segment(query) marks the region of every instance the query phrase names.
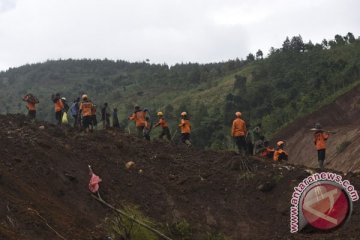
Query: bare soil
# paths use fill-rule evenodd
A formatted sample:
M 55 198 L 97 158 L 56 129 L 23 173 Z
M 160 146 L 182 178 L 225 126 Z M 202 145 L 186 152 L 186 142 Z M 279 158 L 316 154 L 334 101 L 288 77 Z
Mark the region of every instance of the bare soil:
M 50 226 L 67 239 L 106 239 L 107 234 L 104 219 L 113 214 L 109 209 L 100 204 L 91 197 L 87 186 L 89 181 L 88 164 L 92 165 L 94 170 L 103 180 L 100 186 L 101 195 L 106 201 L 120 208 L 122 204 L 130 203 L 139 206 L 142 212 L 163 226 L 184 219 L 191 224 L 194 240 L 203 240 L 207 232 L 220 232 L 235 240 L 240 239 L 358 239 L 360 230 L 360 201 L 354 203 L 354 212 L 350 222 L 344 227 L 332 233 L 306 233 L 290 234 L 289 229 L 289 219 L 290 197 L 295 186 L 308 175 L 301 166 L 276 164 L 269 160 L 251 158 L 244 165 L 239 156 L 231 152 L 219 152 L 191 149 L 182 145 L 178 146 L 159 141 L 148 142 L 115 130 L 97 131 L 91 134 L 84 134 L 68 128 L 62 128 L 43 122 L 30 123 L 23 115 L 0 116 L 0 239 L 14 240 L 20 239 L 24 240 L 31 239 L 38 240 L 61 239 L 48 227 Z M 356 188 L 360 190 L 360 178 L 358 174 L 350 173 L 346 176 Z M 129 161 L 134 161 L 137 166 L 131 170 L 127 170 L 124 165 Z M 267 188 L 261 188 L 261 184 L 266 184 Z M 142 173 L 137 172 L 142 169 Z
M 319 110 L 311 114 L 297 120 L 283 129 L 275 136 L 274 141 L 282 139 L 287 141 L 287 150 L 290 156 L 290 162 L 296 164 L 314 167 L 318 167 L 317 154 L 313 141 L 313 132 L 308 130 L 313 128 L 315 123 L 319 121 L 325 130 L 336 131 L 336 134 L 332 134 L 327 142 L 326 157 L 326 167 L 344 172 L 360 172 L 360 84 L 337 99 L 333 102 L 323 107 Z

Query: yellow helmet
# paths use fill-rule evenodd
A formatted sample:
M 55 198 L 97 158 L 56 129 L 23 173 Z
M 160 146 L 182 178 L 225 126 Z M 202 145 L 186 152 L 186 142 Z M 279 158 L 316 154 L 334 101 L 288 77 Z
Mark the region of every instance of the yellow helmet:
M 89 97 L 85 94 L 83 94 L 82 97 L 83 100 L 87 99 Z
M 188 114 L 186 112 L 182 112 L 181 115 L 182 116 L 186 116 Z
M 236 117 L 241 117 L 242 113 L 241 115 L 241 111 L 240 113 L 239 111 L 235 113 Z
M 157 115 L 158 116 L 163 116 L 163 113 L 162 112 L 158 112 Z
M 279 147 L 284 144 L 286 143 L 283 141 L 278 141 L 277 144 L 278 148 Z

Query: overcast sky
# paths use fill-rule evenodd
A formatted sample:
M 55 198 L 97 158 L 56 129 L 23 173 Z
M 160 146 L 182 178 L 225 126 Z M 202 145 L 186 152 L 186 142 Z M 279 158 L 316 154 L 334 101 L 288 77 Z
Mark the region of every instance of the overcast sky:
M 352 32 L 356 37 L 360 35 L 360 0 L 355 0 L 0 0 L 0 71 L 28 63 L 42 62 L 48 59 L 84 58 L 117 59 L 132 61 L 142 61 L 149 58 L 151 63 L 165 63 L 172 64 L 180 62 L 212 62 L 245 57 L 250 52 L 254 53 L 260 48 L 266 54 L 271 46 L 280 47 L 286 36 L 301 35 L 305 41 L 320 42 L 323 38 L 331 39 L 338 33 L 342 35 Z

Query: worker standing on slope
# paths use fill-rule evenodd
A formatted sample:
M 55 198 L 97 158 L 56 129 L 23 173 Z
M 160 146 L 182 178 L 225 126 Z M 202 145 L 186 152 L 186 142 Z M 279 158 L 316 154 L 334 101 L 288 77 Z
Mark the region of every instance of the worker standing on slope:
M 108 103 L 106 101 L 103 106 L 101 110 L 101 119 L 103 122 L 103 129 L 106 129 L 110 127 L 110 117 L 111 115 L 109 106 L 108 108 Z
M 179 125 L 181 132 L 181 142 L 185 143 L 186 145 L 190 147 L 191 146 L 190 137 L 191 129 L 191 125 L 186 112 L 182 112 L 181 115 L 181 121 Z
M 316 131 L 314 134 L 314 143 L 318 153 L 318 161 L 320 170 L 322 171 L 324 170 L 324 166 L 326 147 L 326 142 L 329 137 L 329 135 L 328 133 L 323 131 L 320 123 L 316 123 L 315 126 Z
M 241 119 L 241 112 L 236 112 L 235 114 L 236 118 L 234 120 L 232 124 L 231 136 L 233 137 L 237 147 L 240 155 L 243 157 L 245 157 L 246 153 L 246 141 L 245 137 L 247 132 L 245 120 Z
M 83 127 L 85 130 L 85 132 L 88 132 L 89 130 L 90 125 L 92 125 L 92 119 L 93 121 L 92 114 L 93 105 L 92 103 L 88 98 L 88 97 L 85 93 L 82 97 L 82 103 L 81 101 L 79 110 L 82 117 L 82 123 Z
M 26 107 L 28 110 L 28 117 L 32 120 L 34 120 L 36 117 L 36 104 L 40 103 L 39 102 L 37 98 L 33 95 L 31 94 L 27 94 L 27 95 L 23 97 L 23 101 L 26 101 L 27 103 Z
M 140 138 L 144 137 L 143 136 L 143 131 L 145 124 L 146 111 L 141 110 L 139 106 L 135 106 L 135 108 L 134 113 L 127 119 L 134 121 L 137 129 L 137 136 Z
M 96 128 L 97 126 L 97 114 L 96 116 L 97 111 L 97 107 L 94 103 L 92 106 L 91 113 L 91 119 L 92 117 L 91 124 L 92 130 Z
M 62 115 L 64 107 L 63 101 L 62 100 L 60 96 L 60 93 L 56 93 L 55 96 L 53 94 L 52 99 L 54 103 L 55 115 L 55 117 L 57 121 L 58 125 L 61 125 L 62 121 Z
M 274 161 L 278 161 L 280 162 L 284 160 L 287 161 L 288 159 L 288 155 L 284 150 L 285 142 L 283 141 L 278 141 L 277 144 L 277 148 L 274 153 L 273 158 Z
M 154 128 L 158 127 L 156 126 L 161 126 L 162 130 L 159 136 L 160 140 L 161 138 L 162 140 L 163 136 L 167 136 L 165 137 L 170 141 L 171 141 L 171 137 L 169 128 L 167 123 L 164 117 L 162 112 L 158 112 L 157 115 L 159 119 L 159 122 L 154 125 Z
M 114 108 L 113 111 L 112 120 L 113 128 L 120 128 L 120 125 L 118 117 L 118 112 L 117 108 Z
M 75 99 L 70 108 L 70 113 L 72 116 L 74 120 L 74 129 L 75 127 L 79 127 L 81 126 L 79 113 L 80 97 L 79 97 Z

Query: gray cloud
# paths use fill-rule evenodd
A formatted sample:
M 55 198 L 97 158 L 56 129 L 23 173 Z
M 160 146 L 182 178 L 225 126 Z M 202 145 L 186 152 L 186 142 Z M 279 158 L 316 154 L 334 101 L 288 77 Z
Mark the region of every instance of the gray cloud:
M 0 13 L 8 11 L 15 8 L 16 6 L 16 0 L 0 0 Z
M 282 0 L 196 0 L 136 0 L 20 0 L 16 1 L 0 0 L 0 9 L 14 9 L 0 15 L 0 70 L 29 63 L 61 58 L 98 58 L 121 59 L 132 61 L 141 61 L 148 58 L 153 62 L 173 64 L 177 62 L 209 62 L 227 60 L 231 58 L 245 58 L 247 54 L 260 48 L 266 53 L 271 46 L 279 47 L 286 36 L 291 36 L 301 34 L 305 40 L 320 41 L 324 38 L 332 38 L 336 33 L 345 34 L 350 31 L 357 35 L 360 31 L 358 10 L 360 2 L 353 0 L 318 0 L 314 1 Z

